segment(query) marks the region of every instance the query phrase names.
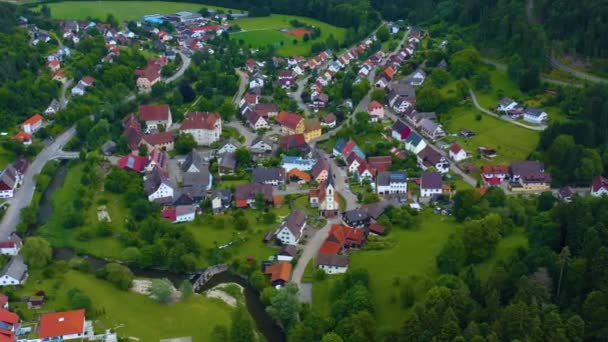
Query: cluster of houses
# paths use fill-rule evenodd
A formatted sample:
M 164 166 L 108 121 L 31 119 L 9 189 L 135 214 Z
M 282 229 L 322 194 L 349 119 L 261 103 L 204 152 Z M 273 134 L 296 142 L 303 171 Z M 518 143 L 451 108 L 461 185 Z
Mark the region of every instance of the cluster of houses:
M 412 56 L 414 55 L 417 45 L 420 41 L 421 37 L 421 30 L 413 28 L 408 37 L 408 43 L 405 47 L 388 57 L 385 67 L 378 80 L 375 84 L 376 87 L 381 88 L 386 88 L 394 80 L 395 76 L 400 69 L 403 63 Z M 413 74 L 402 80 L 404 83 L 415 86 L 420 86 L 425 82 L 426 75 L 422 69 L 418 69 Z
M 168 60 L 166 56 L 159 56 L 161 57 L 148 59 L 146 66 L 142 69 L 134 70 L 137 77 L 136 83 L 138 88 L 141 90 L 147 90 L 152 88 L 152 86 L 159 82 L 161 78 L 161 71 L 162 67 L 166 65 Z
M 499 101 L 498 106 L 496 110 L 507 115 L 513 119 L 523 118 L 523 120 L 531 123 L 538 124 L 542 124 L 548 120 L 548 114 L 545 112 L 539 109 L 531 107 L 526 107 L 513 100 L 509 98 L 505 97 Z
M 0 340 L 5 341 L 35 342 L 52 341 L 77 340 L 81 341 L 86 340 L 97 340 L 116 341 L 117 337 L 115 333 L 108 330 L 102 334 L 95 334 L 93 321 L 86 320 L 84 309 L 56 312 L 48 312 L 40 314 L 35 321 L 31 321 L 23 322 L 19 315 L 9 310 L 10 308 L 9 298 L 5 294 L 0 294 Z
M 33 139 L 33 135 L 37 132 L 43 127 L 44 121 L 43 116 L 37 113 L 25 120 L 21 125 L 21 129 L 13 138 L 25 145 L 31 144 Z
M 513 161 L 510 166 L 504 165 L 485 165 L 481 167 L 481 176 L 487 186 L 499 186 L 505 183 L 510 191 L 518 192 L 519 191 L 541 191 L 550 190 L 551 180 L 551 175 L 545 171 L 543 163 L 536 161 Z

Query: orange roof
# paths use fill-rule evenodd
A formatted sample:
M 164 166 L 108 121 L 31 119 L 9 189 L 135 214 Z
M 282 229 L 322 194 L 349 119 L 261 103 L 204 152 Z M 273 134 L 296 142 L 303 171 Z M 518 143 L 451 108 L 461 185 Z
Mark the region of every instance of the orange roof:
M 296 168 L 292 168 L 288 173 L 288 177 L 296 177 L 300 179 L 308 182 L 311 181 L 311 176 L 307 173 Z
M 368 106 L 368 111 L 371 111 L 378 108 L 383 108 L 383 105 L 376 101 L 372 101 Z
M 281 205 L 283 201 L 282 197 L 278 195 L 274 195 L 273 198 L 273 202 L 275 206 L 279 206 Z
M 44 338 L 62 336 L 72 334 L 84 333 L 85 311 L 84 309 L 77 310 L 60 312 L 56 312 L 44 314 L 40 316 L 39 338 Z
M 302 117 L 294 113 L 282 111 L 276 116 L 275 121 L 281 125 L 289 128 L 293 130 L 297 129 L 298 124 L 304 119 Z
M 19 322 L 19 316 L 16 314 L 7 310 L 0 308 L 0 322 L 10 323 L 8 324 L 14 325 Z
M 21 131 L 15 135 L 14 138 L 22 142 L 27 140 L 31 140 L 33 136 L 23 131 Z
M 384 74 L 389 78 L 392 79 L 394 76 L 395 71 L 394 71 L 392 67 L 388 66 L 390 67 L 388 67 L 384 70 Z
M 248 205 L 247 200 L 241 199 L 237 199 L 236 202 L 236 207 L 239 208 L 244 208 L 248 207 Z
M 269 275 L 272 282 L 281 280 L 286 282 L 290 280 L 292 270 L 292 266 L 290 262 L 282 261 L 283 262 L 278 262 L 269 266 L 267 266 L 265 270 L 265 274 Z
M 26 124 L 33 125 L 43 120 L 43 116 L 37 113 L 23 122 L 23 125 L 28 125 Z
M 487 187 L 483 187 L 479 188 L 474 189 L 483 196 L 487 191 Z
M 509 170 L 508 166 L 504 165 L 484 165 L 481 167 L 483 175 L 484 174 L 507 174 Z
M 325 241 L 319 250 L 319 253 L 326 254 L 338 254 L 342 248 L 342 244 L 336 242 L 330 241 Z

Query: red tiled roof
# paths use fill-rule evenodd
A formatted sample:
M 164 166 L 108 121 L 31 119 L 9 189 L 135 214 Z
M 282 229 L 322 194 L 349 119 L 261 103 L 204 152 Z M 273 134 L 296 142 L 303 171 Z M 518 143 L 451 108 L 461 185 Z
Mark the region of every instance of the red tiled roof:
M 39 338 L 44 338 L 68 335 L 73 334 L 83 333 L 84 329 L 85 313 L 84 309 L 69 311 L 42 314 L 40 318 L 40 325 L 38 334 Z
M 174 222 L 176 219 L 176 209 L 172 208 L 173 209 L 165 209 L 161 214 L 162 217 L 171 221 L 172 222 Z
M 291 277 L 292 267 L 291 262 L 281 261 L 274 264 L 267 266 L 265 270 L 264 269 L 265 274 L 270 275 L 271 282 L 280 281 L 285 281 L 285 282 L 289 281 Z
M 456 154 L 460 152 L 463 149 L 456 143 L 455 143 L 450 147 L 450 151 L 451 151 Z
M 603 189 L 608 190 L 608 179 L 602 176 L 597 176 L 599 177 L 595 178 L 593 182 L 591 187 L 593 192 L 596 192 L 603 188 Z
M 356 142 L 352 139 L 349 139 L 341 152 L 343 156 L 349 156 L 355 147 L 356 146 Z
M 147 161 L 145 157 L 138 156 L 130 154 L 119 159 L 117 163 L 117 167 L 124 169 L 128 169 L 137 172 L 143 172 L 146 162 Z
M 379 172 L 382 172 L 387 170 L 392 164 L 392 158 L 389 156 L 375 156 L 373 157 L 369 157 L 368 159 L 368 163 L 371 168 Z
M 86 77 L 83 77 L 81 81 L 85 83 L 90 85 L 94 83 L 95 81 L 95 79 L 94 78 L 89 76 L 84 76 Z
M 281 111 L 277 116 L 275 119 L 278 123 L 292 130 L 296 129 L 298 125 L 303 119 L 302 117 L 294 113 L 290 112 Z
M 181 125 L 180 130 L 193 129 L 200 129 L 213 130 L 215 127 L 217 121 L 221 119 L 218 113 L 202 112 L 189 112 L 184 120 Z
M 342 247 L 343 246 L 339 243 L 331 241 L 325 241 L 319 250 L 319 253 L 326 254 L 337 254 L 341 251 Z
M 496 177 L 484 177 L 485 182 L 489 185 L 491 186 L 495 186 L 500 184 L 501 182 L 500 178 Z
M 31 140 L 32 138 L 33 137 L 29 134 L 23 131 L 19 131 L 14 137 L 16 139 L 22 142 L 25 141 Z
M 144 135 L 142 138 L 149 144 L 153 146 L 155 146 L 173 142 L 174 140 L 173 136 L 171 132 L 158 132 L 160 133 L 156 133 L 148 135 Z
M 237 199 L 235 204 L 237 208 L 244 208 L 248 207 L 248 205 L 247 200 L 243 199 Z
M 377 223 L 371 223 L 369 227 L 370 231 L 375 233 L 378 234 L 383 234 L 385 230 L 385 227 Z
M 287 175 L 289 177 L 296 177 L 302 180 L 307 182 L 311 181 L 311 176 L 307 173 L 296 168 L 294 168 L 289 171 Z
M 37 113 L 29 118 L 23 122 L 23 125 L 34 125 L 43 120 L 43 116 Z
M 142 105 L 139 107 L 140 115 L 140 120 L 145 121 L 160 121 L 162 120 L 167 121 L 169 118 L 169 106 L 165 104 L 159 105 Z
M 10 323 L 8 324 L 14 325 L 19 322 L 19 316 L 16 314 L 5 309 L 1 308 L 0 309 L 0 322 Z
M 368 111 L 371 111 L 379 108 L 383 108 L 383 105 L 376 101 L 372 101 L 368 106 Z
M 8 241 L 4 241 L 0 242 L 0 248 L 12 248 L 17 244 L 13 241 L 7 240 Z M 0 306 L 2 306 L 1 304 Z
M 508 174 L 509 172 L 509 167 L 505 165 L 483 165 L 481 168 L 482 174 Z
M 54 67 L 55 66 L 59 66 L 60 64 L 61 63 L 57 60 L 53 60 L 49 62 L 48 61 L 48 66 Z
M 384 74 L 390 79 L 392 79 L 394 76 L 395 72 L 393 68 L 389 66 L 384 70 Z

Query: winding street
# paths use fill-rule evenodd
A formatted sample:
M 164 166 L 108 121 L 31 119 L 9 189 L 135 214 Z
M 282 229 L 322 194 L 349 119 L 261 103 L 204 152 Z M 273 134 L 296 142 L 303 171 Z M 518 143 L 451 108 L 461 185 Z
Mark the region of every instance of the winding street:
M 169 77 L 163 80 L 163 82 L 168 83 L 172 82 L 181 77 L 185 72 L 191 63 L 191 58 L 187 56 L 180 51 L 179 50 L 175 50 L 175 51 L 180 57 L 182 62 L 180 67 L 176 72 L 176 73 Z
M 484 113 L 504 121 L 509 122 L 518 126 L 528 129 L 536 131 L 543 131 L 548 127 L 545 125 L 531 126 L 511 119 L 506 116 L 501 116 L 486 109 L 481 106 L 478 102 L 475 94 L 472 89 L 469 89 L 470 96 L 476 108 Z
M 74 125 L 58 137 L 49 145 L 42 150 L 30 164 L 23 178 L 22 186 L 16 190 L 13 198 L 6 200 L 10 204 L 0 224 L 0 240 L 5 240 L 11 233 L 15 231 L 20 219 L 21 210 L 29 205 L 33 197 L 36 185 L 35 176 L 40 173 L 47 161 L 54 159 L 66 157 L 61 150 L 64 145 L 75 135 L 76 130 Z
M 307 105 L 303 102 L 302 98 L 302 94 L 306 85 L 307 85 L 309 79 L 310 79 L 311 75 L 309 75 L 305 78 L 301 79 L 296 82 L 297 86 L 297 90 L 294 92 L 289 94 L 289 95 L 297 104 L 299 109 L 303 111 L 306 115 L 310 115 L 310 111 Z
M 237 68 L 235 68 L 235 72 L 236 72 L 240 79 L 239 88 L 233 99 L 233 104 L 237 109 L 239 108 L 239 104 L 241 100 L 244 95 L 249 83 L 249 78 L 248 74 L 241 70 Z

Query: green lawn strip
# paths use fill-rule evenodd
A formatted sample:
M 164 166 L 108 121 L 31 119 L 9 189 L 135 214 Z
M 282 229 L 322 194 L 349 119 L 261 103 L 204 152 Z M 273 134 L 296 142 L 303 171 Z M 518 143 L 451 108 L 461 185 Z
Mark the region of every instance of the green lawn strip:
M 131 292 L 118 290 L 112 284 L 98 279 L 93 276 L 70 270 L 64 273 L 56 273 L 54 278 L 35 281 L 42 278 L 39 272 L 34 272 L 25 287 L 17 292 L 18 296 L 31 295 L 37 291 L 44 290 L 48 298 L 43 307 L 44 312 L 70 309 L 67 293 L 71 288 L 76 287 L 82 290 L 91 298 L 95 312 L 101 313 L 95 318 L 97 328 L 106 329 L 121 326 L 117 331 L 120 336 L 126 338 L 132 336 L 141 341 L 156 341 L 163 338 L 169 338 L 181 336 L 192 336 L 192 341 L 202 341 L 209 340 L 212 329 L 216 325 L 229 326 L 231 308 L 220 300 L 207 298 L 201 295 L 194 295 L 186 300 L 170 305 L 161 304 L 145 296 Z M 29 320 L 34 319 L 40 313 L 29 309 L 25 303 L 14 301 L 11 305 L 11 309 L 22 313 L 22 318 Z
M 124 221 L 126 217 L 126 210 L 122 201 L 119 195 L 101 192 L 93 199 L 93 203 L 87 211 L 85 224 L 81 227 L 71 229 L 65 228 L 62 221 L 65 207 L 71 204 L 77 191 L 83 171 L 83 164 L 79 164 L 69 168 L 63 185 L 55 191 L 52 198 L 53 212 L 50 218 L 38 231 L 39 234 L 47 239 L 53 246 L 60 247 L 70 247 L 75 249 L 76 251 L 110 259 L 120 259 L 121 252 L 124 248 L 120 242 L 114 237 L 93 237 L 87 241 L 81 241 L 76 238 L 78 232 L 84 229 L 89 229 L 96 226 L 99 222 L 97 218 L 97 200 L 104 197 L 107 201 L 108 212 L 112 219 L 112 225 L 114 235 L 124 231 Z
M 96 18 L 104 20 L 109 13 L 113 14 L 117 21 L 121 22 L 125 20 L 140 20 L 142 16 L 146 15 L 157 14 L 169 15 L 181 11 L 188 11 L 197 12 L 203 8 L 214 9 L 220 9 L 227 12 L 230 9 L 197 3 L 179 2 L 152 1 L 66 1 L 64 2 L 52 3 L 46 4 L 51 10 L 52 17 L 56 19 L 65 19 L 84 20 L 88 17 Z M 242 12 L 233 8 L 232 12 Z M 40 10 L 38 5 L 34 10 Z
M 516 84 L 510 80 L 506 72 L 507 71 L 495 69 L 493 70 L 489 69 L 488 72 L 491 78 L 491 88 L 487 91 L 475 91 L 476 96 L 480 105 L 485 108 L 490 110 L 498 106 L 498 101 L 503 97 L 509 97 L 516 100 L 522 101 L 527 99 L 528 97 L 521 92 Z
M 313 278 L 313 273 L 315 270 L 315 262 L 314 258 L 310 260 L 306 266 L 304 273 L 302 277 L 302 282 L 307 282 L 312 283 L 314 279 Z
M 508 122 L 485 115 L 470 106 L 460 106 L 454 108 L 448 112 L 441 115 L 441 122 L 449 133 L 456 134 L 463 128 L 469 129 L 477 134 L 474 137 L 467 139 L 460 137 L 450 137 L 450 139 L 457 141 L 467 152 L 473 154 L 471 161 L 478 165 L 489 164 L 509 164 L 514 160 L 521 160 L 526 159 L 529 154 L 537 146 L 539 138 L 539 132 L 523 128 Z M 492 160 L 488 160 L 477 158 L 477 148 L 481 146 L 488 148 L 492 148 L 498 150 L 498 156 Z M 481 121 L 476 118 L 477 114 L 481 115 Z
M 511 254 L 512 252 L 521 247 L 527 248 L 528 244 L 528 241 L 525 234 L 522 229 L 519 229 L 502 239 L 497 245 L 495 253 L 490 259 L 476 266 L 476 270 L 481 280 L 486 281 L 492 272 L 493 268 L 499 261 L 507 259 Z
M 0 169 L 5 169 L 8 165 L 9 164 L 15 161 L 15 153 L 13 152 L 8 151 L 2 147 L 0 145 Z
M 271 209 L 277 216 L 277 222 L 270 224 L 266 224 L 256 218 L 262 213 L 254 210 L 248 210 L 244 211 L 245 215 L 249 223 L 248 229 L 241 231 L 236 228 L 229 219 L 226 226 L 222 228 L 218 228 L 212 227 L 206 222 L 205 217 L 201 217 L 194 221 L 183 225 L 185 228 L 190 230 L 203 249 L 207 251 L 217 247 L 222 246 L 234 241 L 234 244 L 223 249 L 229 261 L 237 260 L 244 261 L 249 257 L 253 257 L 257 260 L 265 260 L 270 256 L 276 253 L 277 249 L 271 247 L 263 242 L 264 236 L 269 232 L 274 230 L 280 225 L 281 219 L 289 214 L 289 209 L 286 205 L 280 208 Z

